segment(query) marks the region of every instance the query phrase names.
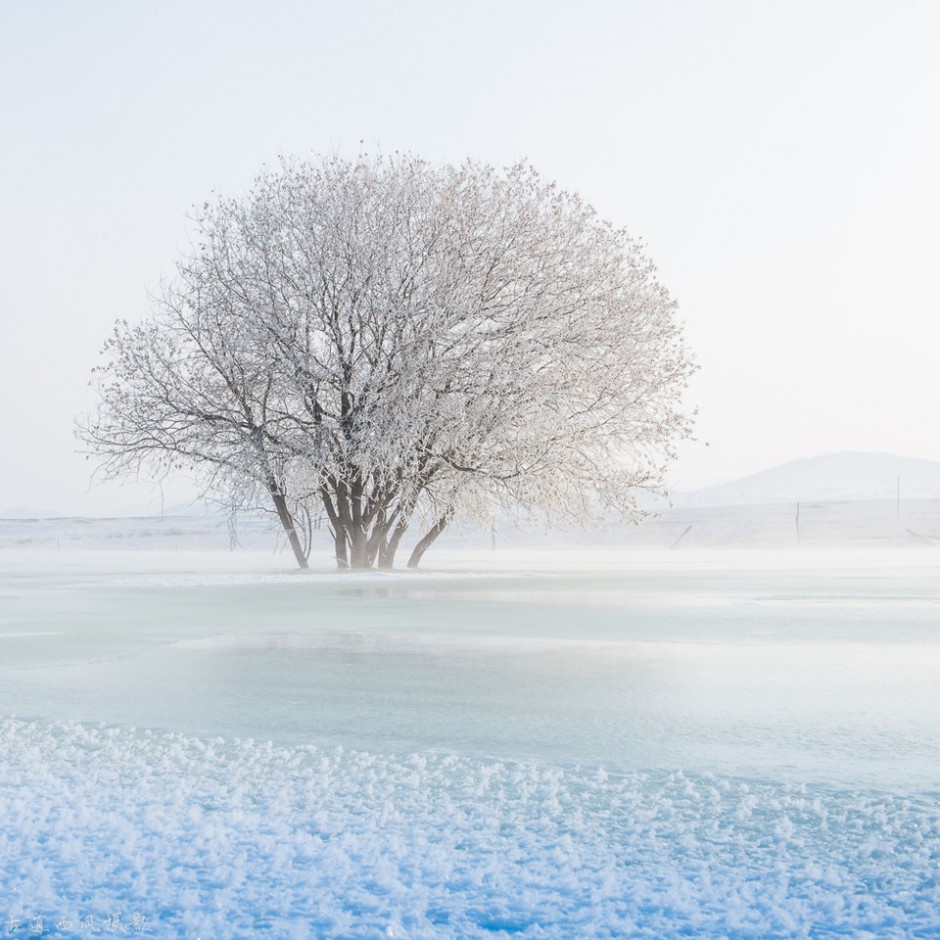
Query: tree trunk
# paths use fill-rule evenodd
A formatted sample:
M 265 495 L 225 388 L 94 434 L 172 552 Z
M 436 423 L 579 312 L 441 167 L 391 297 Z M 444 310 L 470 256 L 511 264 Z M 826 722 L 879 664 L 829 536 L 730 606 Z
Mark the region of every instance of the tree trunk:
M 412 569 L 417 568 L 424 554 L 427 550 L 446 528 L 450 520 L 445 516 L 440 519 L 417 544 L 413 550 L 406 567 Z
M 340 524 L 334 524 L 334 533 L 335 555 L 338 569 L 345 570 L 349 568 L 349 563 L 347 539 L 345 530 Z
M 400 542 L 407 528 L 407 524 L 399 523 L 388 537 L 384 540 L 379 549 L 378 562 L 378 568 L 385 570 L 389 570 L 393 569 L 395 556 Z
M 389 524 L 383 519 L 375 523 L 371 533 L 368 538 L 368 561 L 369 567 L 376 566 L 383 567 L 382 560 L 387 550 L 388 540 Z
M 272 478 L 268 483 L 269 490 L 276 512 L 285 532 L 298 564 L 301 569 L 308 569 L 308 560 L 295 527 L 293 519 L 287 506 L 286 499 L 275 482 Z
M 362 529 L 361 525 L 354 524 L 350 527 L 349 538 L 350 547 L 349 568 L 362 570 L 370 567 L 369 563 L 368 540 L 366 534 Z
M 339 511 L 339 500 L 338 495 L 335 504 L 332 495 L 324 484 L 320 490 L 322 502 L 333 533 L 337 568 L 341 570 L 349 569 L 348 541 L 347 536 L 347 527 Z

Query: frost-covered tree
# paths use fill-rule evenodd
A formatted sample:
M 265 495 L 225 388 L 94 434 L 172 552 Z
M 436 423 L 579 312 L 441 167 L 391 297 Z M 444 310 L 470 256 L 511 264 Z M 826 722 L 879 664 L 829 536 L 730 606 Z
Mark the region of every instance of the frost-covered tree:
M 81 432 L 109 474 L 187 468 L 201 474 L 206 487 L 242 505 L 264 498 L 281 523 L 300 566 L 306 566 L 311 516 L 327 518 L 340 567 L 392 566 L 400 541 L 417 522 L 425 527 L 408 563 L 413 564 L 451 521 L 491 522 L 496 517 L 592 522 L 614 512 L 635 520 L 637 489 L 659 488 L 674 442 L 689 431 L 679 400 L 691 368 L 671 301 L 638 243 L 605 222 L 577 197 L 545 182 L 525 163 L 501 172 L 475 163 L 439 167 L 407 156 L 290 162 L 260 176 L 246 197 L 207 202 L 196 216 L 197 243 L 145 323 L 117 325 L 98 370 L 99 409 Z

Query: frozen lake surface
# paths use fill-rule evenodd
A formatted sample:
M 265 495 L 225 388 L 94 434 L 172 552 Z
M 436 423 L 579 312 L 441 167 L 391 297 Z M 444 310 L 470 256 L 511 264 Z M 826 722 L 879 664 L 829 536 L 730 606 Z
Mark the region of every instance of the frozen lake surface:
M 933 550 L 589 552 L 468 553 L 453 545 L 431 557 L 428 572 L 391 574 L 292 573 L 285 557 L 244 552 L 10 551 L 0 553 L 0 806 L 0 892 L 5 920 L 53 936 L 87 935 L 87 922 L 162 936 L 435 937 L 525 936 L 722 937 L 801 936 L 940 937 L 940 560 Z

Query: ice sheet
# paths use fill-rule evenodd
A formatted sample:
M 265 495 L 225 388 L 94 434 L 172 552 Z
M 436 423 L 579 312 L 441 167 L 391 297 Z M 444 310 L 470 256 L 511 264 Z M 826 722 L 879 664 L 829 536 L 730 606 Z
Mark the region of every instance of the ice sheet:
M 285 744 L 340 744 L 383 753 L 443 749 L 483 757 L 546 760 L 565 765 L 588 761 L 623 769 L 679 768 L 828 784 L 928 788 L 938 783 L 937 717 L 940 712 L 940 608 L 937 571 L 915 552 L 905 560 L 847 553 L 819 556 L 811 568 L 801 556 L 640 556 L 625 554 L 599 571 L 582 556 L 528 557 L 529 567 L 486 574 L 480 567 L 412 574 L 295 574 L 268 556 L 89 554 L 66 568 L 6 565 L 0 619 L 1 713 L 48 720 L 101 721 L 204 735 L 249 736 Z

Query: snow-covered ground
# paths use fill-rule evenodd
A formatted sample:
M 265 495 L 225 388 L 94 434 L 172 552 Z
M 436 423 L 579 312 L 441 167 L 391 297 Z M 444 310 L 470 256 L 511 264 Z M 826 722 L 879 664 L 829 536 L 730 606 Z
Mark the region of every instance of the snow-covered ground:
M 294 573 L 286 554 L 190 550 L 203 539 L 188 530 L 161 551 L 90 550 L 79 542 L 0 552 L 0 928 L 21 936 L 79 937 L 91 932 L 196 937 L 940 937 L 940 556 L 933 549 L 653 550 L 483 548 L 452 542 L 427 558 L 427 572 L 383 574 Z

